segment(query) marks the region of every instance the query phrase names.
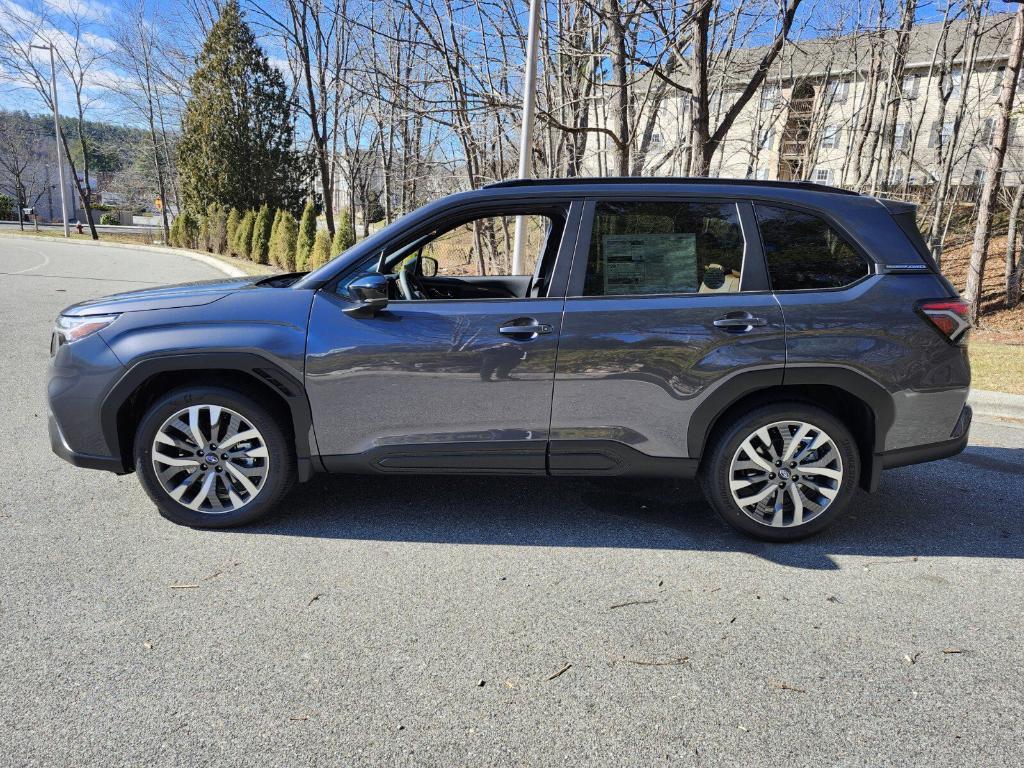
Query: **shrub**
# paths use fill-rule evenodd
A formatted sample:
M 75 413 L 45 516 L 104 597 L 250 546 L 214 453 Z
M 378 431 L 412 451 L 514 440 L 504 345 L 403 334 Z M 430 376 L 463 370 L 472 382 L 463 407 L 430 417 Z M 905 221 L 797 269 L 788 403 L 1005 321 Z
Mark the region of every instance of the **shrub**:
M 225 254 L 227 251 L 227 218 L 224 208 L 218 204 L 214 203 L 209 205 L 207 210 L 208 228 L 208 247 L 210 251 L 219 254 Z
M 374 198 L 369 200 L 364 210 L 366 221 L 370 223 L 375 223 L 385 219 L 386 212 L 378 198 Z
M 298 229 L 295 260 L 296 270 L 303 271 L 309 268 L 308 264 L 310 257 L 310 253 L 313 247 L 317 232 L 316 212 L 313 200 L 309 199 L 303 211 Z
M 4 194 L 0 194 L 0 220 L 10 220 L 14 219 L 14 200 L 8 195 Z
M 331 258 L 331 239 L 327 229 L 321 229 L 316 232 L 313 247 L 310 254 L 308 268 L 310 270 L 314 270 L 326 264 Z
M 118 214 L 111 212 L 103 213 L 100 219 L 100 224 L 107 225 L 120 225 L 120 218 Z
M 183 227 L 183 220 L 181 215 L 177 215 L 173 220 L 169 230 L 168 241 L 170 246 L 178 247 L 182 247 Z
M 186 211 L 179 216 L 182 222 L 181 239 L 181 247 L 193 249 L 197 248 L 200 234 L 200 223 L 193 213 Z
M 201 250 L 211 251 L 210 244 L 209 218 L 205 213 L 198 217 L 199 224 L 197 240 L 197 248 Z
M 336 222 L 336 230 L 331 250 L 332 256 L 336 256 L 350 247 L 355 244 L 356 240 L 355 232 L 353 228 L 347 210 L 340 210 Z
M 235 249 L 236 235 L 242 216 L 236 208 L 231 208 L 226 221 L 226 244 L 227 252 L 233 255 L 239 255 Z
M 277 240 L 277 234 L 280 226 L 283 210 L 277 209 L 274 216 L 270 233 L 268 255 L 268 259 L 269 263 L 275 266 L 279 266 L 275 251 L 275 244 Z
M 296 270 L 295 258 L 298 229 L 298 223 L 289 211 L 281 211 L 279 223 L 275 233 L 271 249 L 273 263 L 283 270 L 291 272 Z
M 253 261 L 260 264 L 269 264 L 269 249 L 271 230 L 273 222 L 268 204 L 263 204 L 259 210 L 256 216 L 253 230 L 251 252 L 250 256 Z
M 236 231 L 235 248 L 234 250 L 235 254 L 242 258 L 249 258 L 252 250 L 252 245 L 256 213 L 250 210 L 245 213 L 242 218 Z

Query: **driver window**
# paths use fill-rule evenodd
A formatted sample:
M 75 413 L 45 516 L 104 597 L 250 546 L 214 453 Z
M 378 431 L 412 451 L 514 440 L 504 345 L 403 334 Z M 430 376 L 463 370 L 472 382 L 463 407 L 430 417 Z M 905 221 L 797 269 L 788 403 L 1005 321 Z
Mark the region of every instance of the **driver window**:
M 512 276 L 512 260 L 514 249 L 516 216 L 495 216 L 472 220 L 445 232 L 423 246 L 421 254 L 437 261 L 437 276 L 461 277 Z M 531 214 L 524 216 L 526 234 L 521 275 L 534 275 L 538 260 L 545 249 L 548 233 L 554 222 L 547 216 Z M 392 271 L 402 269 L 399 263 Z

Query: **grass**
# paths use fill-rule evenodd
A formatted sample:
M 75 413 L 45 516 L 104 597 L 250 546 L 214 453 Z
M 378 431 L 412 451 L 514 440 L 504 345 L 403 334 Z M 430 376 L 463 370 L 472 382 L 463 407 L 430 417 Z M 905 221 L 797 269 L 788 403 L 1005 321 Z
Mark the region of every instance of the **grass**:
M 1024 345 L 1002 343 L 990 341 L 972 340 L 968 344 L 972 373 L 972 387 L 978 389 L 1004 392 L 1024 395 Z

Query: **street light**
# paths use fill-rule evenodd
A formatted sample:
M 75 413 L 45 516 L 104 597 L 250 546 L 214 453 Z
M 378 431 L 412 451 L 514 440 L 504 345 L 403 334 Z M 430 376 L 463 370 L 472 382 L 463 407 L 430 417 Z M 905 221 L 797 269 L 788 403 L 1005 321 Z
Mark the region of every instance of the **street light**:
M 31 44 L 31 48 L 49 50 L 51 69 L 51 94 L 54 118 L 54 123 L 59 181 L 62 211 L 64 235 L 67 239 L 70 235 L 66 197 L 63 157 L 56 81 L 54 51 L 53 44 L 48 43 L 44 45 Z
M 521 130 L 518 178 L 523 179 L 530 177 L 531 150 L 536 98 L 536 84 L 541 0 L 531 0 L 529 12 L 529 29 L 527 42 L 524 78 L 523 115 Z M 516 218 L 514 246 L 512 265 L 512 275 L 521 274 L 525 239 L 526 217 L 521 215 Z

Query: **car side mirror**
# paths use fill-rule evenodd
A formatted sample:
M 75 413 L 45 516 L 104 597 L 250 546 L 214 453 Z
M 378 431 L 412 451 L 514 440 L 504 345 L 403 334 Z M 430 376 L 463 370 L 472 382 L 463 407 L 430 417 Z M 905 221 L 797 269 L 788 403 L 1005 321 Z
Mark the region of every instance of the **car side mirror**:
M 357 278 L 348 284 L 347 288 L 350 299 L 355 302 L 353 306 L 345 309 L 344 313 L 358 317 L 372 317 L 385 308 L 388 303 L 389 280 L 387 276 L 382 274 L 369 274 Z
M 419 259 L 420 271 L 421 276 L 429 278 L 436 276 L 438 272 L 438 264 L 437 260 L 431 257 L 421 255 Z

